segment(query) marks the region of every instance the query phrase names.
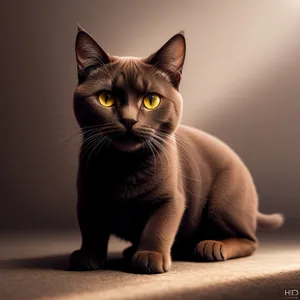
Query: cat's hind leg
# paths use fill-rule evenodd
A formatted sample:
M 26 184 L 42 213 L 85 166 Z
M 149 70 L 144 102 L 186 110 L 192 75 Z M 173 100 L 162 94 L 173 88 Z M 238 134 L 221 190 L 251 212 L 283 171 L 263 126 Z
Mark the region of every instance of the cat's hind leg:
M 223 240 L 218 241 L 216 240 L 206 240 L 202 241 L 196 245 L 195 250 L 195 259 L 197 260 L 211 262 L 228 260 L 229 259 L 248 256 L 254 252 L 256 248 L 256 242 L 252 241 L 248 239 L 240 238 L 230 238 Z
M 248 256 L 252 254 L 257 247 L 256 230 L 256 219 L 258 204 L 258 199 L 255 187 L 249 172 L 243 165 L 237 164 L 219 173 L 212 188 L 206 211 L 206 225 L 201 229 L 205 238 L 201 238 L 199 243 L 195 246 L 194 253 L 198 260 L 209 261 L 221 261 L 233 258 Z

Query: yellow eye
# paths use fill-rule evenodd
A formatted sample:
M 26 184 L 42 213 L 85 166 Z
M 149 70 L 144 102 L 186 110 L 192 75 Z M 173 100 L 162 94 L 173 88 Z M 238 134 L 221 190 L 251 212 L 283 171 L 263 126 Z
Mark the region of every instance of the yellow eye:
M 158 95 L 154 94 L 151 94 L 147 96 L 143 99 L 143 103 L 144 105 L 147 109 L 152 110 L 158 107 L 161 101 L 160 97 Z
M 115 99 L 110 93 L 106 92 L 101 92 L 99 95 L 98 99 L 99 99 L 100 104 L 104 106 L 105 107 L 110 107 L 114 105 L 115 103 Z

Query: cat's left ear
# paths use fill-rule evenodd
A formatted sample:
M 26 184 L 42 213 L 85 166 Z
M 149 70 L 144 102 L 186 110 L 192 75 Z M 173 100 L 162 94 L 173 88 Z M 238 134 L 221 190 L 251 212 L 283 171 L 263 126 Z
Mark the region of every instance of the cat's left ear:
M 186 52 L 186 44 L 183 30 L 170 39 L 156 52 L 144 60 L 145 63 L 153 65 L 159 68 L 164 71 L 169 75 L 172 83 L 176 89 L 179 85 L 180 84 L 183 66 Z

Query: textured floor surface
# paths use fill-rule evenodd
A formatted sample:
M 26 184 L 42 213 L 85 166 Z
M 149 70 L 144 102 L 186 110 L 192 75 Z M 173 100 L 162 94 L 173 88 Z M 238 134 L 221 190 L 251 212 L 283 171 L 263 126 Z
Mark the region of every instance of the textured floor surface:
M 107 270 L 87 272 L 72 272 L 67 270 L 69 253 L 80 246 L 80 238 L 78 233 L 71 232 L 49 233 L 20 233 L 12 232 L 0 235 L 0 299 L 14 299 L 18 300 L 27 299 L 81 299 L 85 300 L 94 299 L 193 299 L 300 299 L 300 236 L 296 234 L 288 235 L 283 232 L 268 232 L 260 237 L 260 247 L 253 256 L 224 262 L 212 263 L 173 262 L 172 268 L 168 273 L 156 275 L 143 275 L 131 274 L 125 270 L 120 257 L 120 251 L 128 244 L 111 238 L 110 245 L 110 262 Z

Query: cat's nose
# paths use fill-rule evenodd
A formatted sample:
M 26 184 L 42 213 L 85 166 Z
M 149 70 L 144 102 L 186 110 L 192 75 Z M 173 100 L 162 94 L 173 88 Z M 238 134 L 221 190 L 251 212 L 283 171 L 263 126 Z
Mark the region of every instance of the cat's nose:
M 119 119 L 119 120 L 121 124 L 123 124 L 126 129 L 129 130 L 133 127 L 132 126 L 138 121 L 136 119 L 122 118 Z

